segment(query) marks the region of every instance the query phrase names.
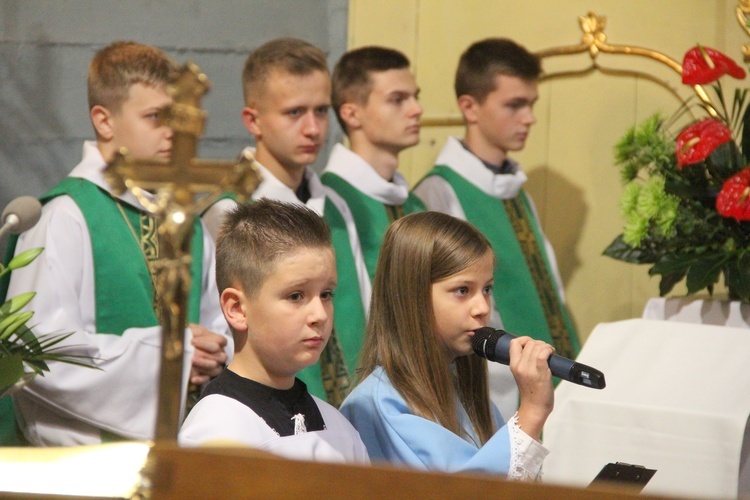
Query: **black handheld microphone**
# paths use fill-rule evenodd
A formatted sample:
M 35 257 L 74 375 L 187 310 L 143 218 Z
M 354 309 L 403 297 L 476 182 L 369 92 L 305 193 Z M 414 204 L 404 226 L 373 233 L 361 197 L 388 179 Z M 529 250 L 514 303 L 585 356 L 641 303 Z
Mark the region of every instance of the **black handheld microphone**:
M 606 385 L 603 372 L 553 353 L 548 359 L 548 364 L 553 375 L 562 379 L 584 386 L 597 389 L 603 389 Z M 489 360 L 509 365 L 510 361 L 509 353 L 510 343 L 516 336 L 503 330 L 498 330 L 488 327 L 477 329 L 472 339 L 472 347 L 475 353 Z

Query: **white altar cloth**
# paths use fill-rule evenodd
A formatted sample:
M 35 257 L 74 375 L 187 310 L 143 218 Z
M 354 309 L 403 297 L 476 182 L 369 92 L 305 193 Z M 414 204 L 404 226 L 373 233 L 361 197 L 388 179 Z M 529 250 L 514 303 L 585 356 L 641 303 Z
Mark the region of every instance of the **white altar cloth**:
M 605 374 L 607 388 L 596 390 L 562 381 L 556 390 L 555 407 L 544 429 L 543 442 L 551 451 L 544 464 L 544 482 L 582 487 L 588 485 L 606 463 L 620 461 L 658 470 L 643 490 L 643 494 L 668 495 L 696 498 L 733 498 L 750 493 L 750 474 L 747 465 L 750 448 L 746 429 L 750 412 L 750 335 L 743 329 L 676 322 L 636 319 L 597 325 L 576 360 L 600 370 Z

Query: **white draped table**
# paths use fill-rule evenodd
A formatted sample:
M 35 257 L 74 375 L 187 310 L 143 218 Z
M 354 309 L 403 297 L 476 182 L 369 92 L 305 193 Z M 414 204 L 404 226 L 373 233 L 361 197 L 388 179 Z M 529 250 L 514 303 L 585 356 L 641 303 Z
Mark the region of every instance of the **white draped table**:
M 750 410 L 750 333 L 746 329 L 681 322 L 636 319 L 597 325 L 584 346 L 577 360 L 603 371 L 608 387 L 599 391 L 562 381 L 556 390 L 555 408 L 544 429 L 544 443 L 551 451 L 544 464 L 544 482 L 585 487 L 606 463 L 617 461 L 646 466 L 658 470 L 642 493 L 697 498 L 732 498 L 750 493 L 749 449 L 747 427 Z

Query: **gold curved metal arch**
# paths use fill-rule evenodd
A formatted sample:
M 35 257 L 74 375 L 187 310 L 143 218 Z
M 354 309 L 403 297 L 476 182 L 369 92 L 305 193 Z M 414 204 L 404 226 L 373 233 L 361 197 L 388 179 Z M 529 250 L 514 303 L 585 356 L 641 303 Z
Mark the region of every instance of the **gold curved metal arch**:
M 750 35 L 750 22 L 747 17 L 750 13 L 750 0 L 739 0 L 738 5 L 735 10 L 736 17 L 741 27 L 749 37 Z M 745 63 L 746 62 L 750 62 L 750 44 L 745 44 L 742 48 Z
M 600 53 L 632 55 L 650 58 L 667 66 L 678 74 L 682 76 L 682 65 L 677 61 L 658 51 L 637 46 L 619 45 L 611 45 L 607 43 L 607 37 L 604 31 L 606 24 L 606 18 L 590 11 L 587 16 L 579 17 L 579 23 L 583 33 L 581 42 L 577 45 L 547 49 L 535 53 L 542 58 L 588 52 L 594 61 Z M 694 85 L 694 90 L 711 116 L 719 116 L 705 89 L 701 85 Z
M 658 51 L 637 46 L 608 44 L 604 29 L 606 25 L 606 18 L 591 11 L 586 15 L 578 18 L 582 33 L 581 42 L 575 45 L 555 47 L 535 52 L 542 58 L 579 54 L 588 52 L 593 62 L 591 68 L 601 71 L 602 67 L 597 64 L 597 58 L 600 53 L 641 56 L 652 59 L 665 65 L 678 74 L 682 75 L 682 65 L 677 61 Z M 461 117 L 449 116 L 451 117 L 423 117 L 422 126 L 432 127 L 439 126 L 459 126 L 464 123 Z M 718 114 L 714 105 L 703 87 L 699 85 L 692 87 L 709 115 L 716 117 Z M 747 22 L 747 16 L 750 12 L 750 0 L 740 0 L 740 5 L 737 9 L 737 17 L 750 36 L 750 27 Z M 750 46 L 745 45 L 744 49 L 746 54 L 746 61 L 750 56 Z M 557 73 L 543 74 L 542 80 L 552 78 Z
M 636 70 L 603 67 L 594 62 L 589 66 L 582 69 L 559 71 L 544 75 L 544 81 L 589 75 L 595 71 L 608 76 L 623 77 L 623 76 L 639 78 L 655 84 L 661 87 L 672 95 L 676 100 L 687 104 L 684 99 L 680 96 L 676 88 L 668 82 L 657 77 L 650 73 Z
M 606 25 L 606 16 L 599 16 L 593 12 L 589 12 L 587 16 L 579 17 L 579 24 L 583 33 L 581 43 L 575 45 L 546 49 L 535 53 L 542 58 L 588 52 L 593 60 L 600 52 L 618 54 L 638 55 L 654 59 L 666 65 L 679 74 L 682 74 L 682 67 L 680 63 L 666 55 L 654 50 L 634 46 L 612 45 L 606 43 L 607 35 L 603 32 Z

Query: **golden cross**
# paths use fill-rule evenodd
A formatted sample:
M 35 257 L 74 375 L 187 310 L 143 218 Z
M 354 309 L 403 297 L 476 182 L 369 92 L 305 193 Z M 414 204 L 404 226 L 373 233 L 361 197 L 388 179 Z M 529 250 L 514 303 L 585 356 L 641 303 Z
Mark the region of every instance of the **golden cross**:
M 208 79 L 195 64 L 189 63 L 183 67 L 178 76 L 166 89 L 175 102 L 159 114 L 162 122 L 173 130 L 171 159 L 157 159 L 131 158 L 124 149 L 118 152 L 105 170 L 105 176 L 117 195 L 129 189 L 149 211 L 153 213 L 158 221 L 159 259 L 154 263 L 155 291 L 158 301 L 157 312 L 162 328 L 162 361 L 160 373 L 159 400 L 155 440 L 176 440 L 180 424 L 184 339 L 186 324 L 187 302 L 191 283 L 190 268 L 191 258 L 190 245 L 194 220 L 223 193 L 232 191 L 240 202 L 246 200 L 262 180 L 251 153 L 245 154 L 236 162 L 196 159 L 197 142 L 203 131 L 206 114 L 200 107 L 200 101 L 209 88 Z

